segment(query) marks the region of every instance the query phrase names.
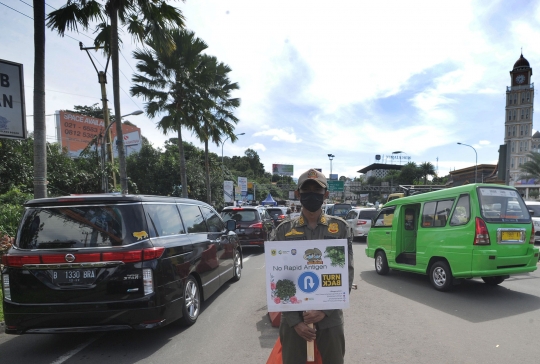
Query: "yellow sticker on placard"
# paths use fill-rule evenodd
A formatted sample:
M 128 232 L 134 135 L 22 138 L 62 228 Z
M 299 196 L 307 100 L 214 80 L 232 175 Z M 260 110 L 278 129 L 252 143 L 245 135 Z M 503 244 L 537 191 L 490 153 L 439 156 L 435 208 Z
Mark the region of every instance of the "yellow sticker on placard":
M 328 231 L 331 233 L 337 233 L 339 230 L 338 224 L 336 223 L 330 223 L 328 227 Z
M 298 230 L 293 229 L 284 235 L 287 237 L 290 236 L 302 235 L 305 233 L 301 232 L 296 231 Z
M 132 235 L 138 239 L 136 240 L 140 240 L 148 238 L 148 233 L 147 235 L 146 231 L 141 231 L 139 232 L 133 232 L 133 234 Z

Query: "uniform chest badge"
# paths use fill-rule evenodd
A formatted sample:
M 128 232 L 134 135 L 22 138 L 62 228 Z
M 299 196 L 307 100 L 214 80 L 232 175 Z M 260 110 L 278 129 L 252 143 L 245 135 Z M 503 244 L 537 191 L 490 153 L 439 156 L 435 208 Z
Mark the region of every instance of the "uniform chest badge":
M 296 229 L 293 229 L 284 235 L 287 237 L 289 236 L 304 235 L 304 233 L 302 232 L 297 231 Z
M 331 233 L 337 233 L 339 230 L 338 224 L 336 223 L 330 223 L 328 227 L 328 231 Z

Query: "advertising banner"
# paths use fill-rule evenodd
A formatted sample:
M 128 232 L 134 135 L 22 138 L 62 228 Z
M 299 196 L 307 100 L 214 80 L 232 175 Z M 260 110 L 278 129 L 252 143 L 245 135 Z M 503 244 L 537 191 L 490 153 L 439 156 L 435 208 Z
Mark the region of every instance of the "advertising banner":
M 277 164 L 272 164 L 272 174 L 276 174 L 280 175 L 291 176 L 293 175 L 293 165 Z
M 265 250 L 267 304 L 269 312 L 298 311 L 336 309 L 349 308 L 348 252 L 346 239 L 337 239 L 335 240 L 305 240 L 283 241 L 265 241 Z
M 248 182 L 246 177 L 238 177 L 238 186 L 240 187 L 241 191 L 242 192 L 246 192 L 247 195 L 248 186 Z
M 24 88 L 23 65 L 5 60 L 0 60 L 0 138 L 19 139 L 26 139 L 26 118 L 24 94 Z
M 224 202 L 227 203 L 232 203 L 234 200 L 234 185 L 233 181 L 224 181 L 223 190 L 224 188 Z
M 289 200 L 291 200 L 296 199 L 295 195 L 295 191 L 293 189 L 292 191 L 288 191 Z
M 100 139 L 104 132 L 105 128 L 105 124 L 103 119 L 95 118 L 94 117 L 67 111 L 59 111 L 57 114 L 57 125 L 59 134 L 58 138 L 62 147 L 67 149 L 68 153 L 71 157 L 78 157 L 80 154 L 90 143 L 96 136 Z M 140 146 L 140 128 L 132 125 L 122 124 L 124 143 L 129 142 L 127 150 L 129 153 L 136 145 Z M 116 125 L 112 125 L 110 129 L 113 140 L 113 154 L 117 157 L 116 142 L 115 144 L 116 134 Z M 97 141 L 101 144 L 101 139 Z
M 235 201 L 241 201 L 242 199 L 242 194 L 241 187 L 239 186 L 235 186 Z

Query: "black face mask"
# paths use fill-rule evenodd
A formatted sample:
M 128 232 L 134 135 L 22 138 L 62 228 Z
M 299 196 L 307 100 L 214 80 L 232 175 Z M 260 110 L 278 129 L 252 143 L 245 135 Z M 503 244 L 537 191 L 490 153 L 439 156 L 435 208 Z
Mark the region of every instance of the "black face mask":
M 317 193 L 313 192 L 308 192 L 304 193 L 300 193 L 300 201 L 303 207 L 307 209 L 308 211 L 313 212 L 314 212 L 321 208 L 322 205 L 324 200 L 324 194 Z

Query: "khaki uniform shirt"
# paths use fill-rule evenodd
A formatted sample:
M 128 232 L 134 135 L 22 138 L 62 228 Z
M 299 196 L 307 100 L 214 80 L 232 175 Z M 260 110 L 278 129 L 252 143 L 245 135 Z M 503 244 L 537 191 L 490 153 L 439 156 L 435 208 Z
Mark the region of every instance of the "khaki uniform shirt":
M 352 232 L 346 221 L 338 217 L 321 214 L 315 229 L 310 229 L 305 218 L 302 213 L 299 217 L 282 222 L 275 230 L 270 239 L 274 241 L 301 240 L 343 239 L 348 239 L 348 259 L 349 291 L 351 289 L 354 277 L 354 265 L 352 245 Z M 335 310 L 324 310 L 326 317 L 316 324 L 321 329 L 327 328 L 343 324 L 343 313 L 340 308 Z M 302 312 L 282 312 L 282 318 L 291 328 L 303 321 L 303 317 Z

